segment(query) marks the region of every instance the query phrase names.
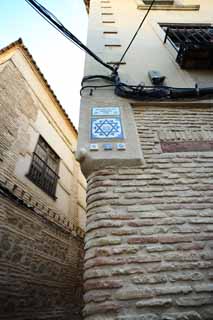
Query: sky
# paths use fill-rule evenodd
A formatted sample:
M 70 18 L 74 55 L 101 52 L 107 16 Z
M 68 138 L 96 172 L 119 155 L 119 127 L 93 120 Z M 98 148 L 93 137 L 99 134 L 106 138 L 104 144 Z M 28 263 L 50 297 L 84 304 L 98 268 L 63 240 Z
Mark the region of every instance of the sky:
M 78 127 L 80 97 L 79 93 L 81 80 L 83 75 L 84 61 L 85 53 L 68 40 L 50 25 L 24 0 L 0 0 L 0 48 L 4 47 L 21 37 L 25 45 L 28 49 L 67 113 L 76 127 Z M 87 25 L 87 15 L 83 0 L 37 0 L 56 16 L 64 25 L 68 29 L 84 43 L 86 43 Z

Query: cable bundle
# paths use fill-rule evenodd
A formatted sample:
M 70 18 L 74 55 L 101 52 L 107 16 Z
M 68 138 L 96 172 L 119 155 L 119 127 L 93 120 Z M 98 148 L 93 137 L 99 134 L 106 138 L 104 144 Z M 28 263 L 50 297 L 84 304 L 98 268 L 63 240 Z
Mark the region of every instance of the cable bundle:
M 150 6 L 140 24 L 134 35 L 121 58 L 119 62 L 112 67 L 112 66 L 106 63 L 85 45 L 73 34 L 49 11 L 35 0 L 24 0 L 29 4 L 49 23 L 61 33 L 68 39 L 91 56 L 98 62 L 111 71 L 111 76 L 97 75 L 87 76 L 83 78 L 82 83 L 81 94 L 86 89 L 90 89 L 90 95 L 92 95 L 93 89 L 103 88 L 114 87 L 114 93 L 118 96 L 125 98 L 141 101 L 142 100 L 176 99 L 181 98 L 197 98 L 213 94 L 213 87 L 205 88 L 198 88 L 196 85 L 195 88 L 176 88 L 165 86 L 146 86 L 142 84 L 136 85 L 129 85 L 121 82 L 118 74 L 118 70 L 123 59 L 133 42 L 138 33 L 145 21 L 155 2 L 155 0 L 153 0 Z M 89 85 L 83 86 L 83 82 L 89 81 L 100 80 L 100 79 L 108 82 L 111 84 L 103 85 Z
M 36 10 L 42 17 L 63 35 L 72 42 L 91 56 L 98 62 L 100 63 L 107 68 L 112 71 L 114 71 L 113 67 L 107 64 L 92 51 L 86 46 L 72 33 L 67 29 L 66 28 L 53 14 L 35 0 L 24 0 L 29 4 L 30 4 L 32 8 Z
M 101 88 L 114 87 L 114 93 L 118 96 L 124 98 L 141 101 L 146 100 L 155 100 L 176 99 L 197 98 L 195 99 L 201 98 L 205 96 L 209 96 L 213 95 L 213 87 L 198 88 L 197 84 L 194 88 L 179 88 L 167 86 L 146 86 L 142 84 L 137 85 L 129 85 L 124 83 L 120 81 L 119 75 L 114 73 L 112 76 L 108 76 L 97 75 L 87 76 L 83 78 L 82 83 L 82 87 L 80 92 L 82 96 L 84 90 L 88 89 L 92 90 Z M 98 79 L 102 80 L 112 83 L 108 85 L 89 85 L 83 86 L 84 83 Z

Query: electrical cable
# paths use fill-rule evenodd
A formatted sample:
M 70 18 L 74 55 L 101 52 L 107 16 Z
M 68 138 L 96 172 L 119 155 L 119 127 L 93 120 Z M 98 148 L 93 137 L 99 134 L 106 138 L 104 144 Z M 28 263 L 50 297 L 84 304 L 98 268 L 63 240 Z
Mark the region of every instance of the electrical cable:
M 122 57 L 121 57 L 119 62 L 115 64 L 116 66 L 116 70 L 118 70 L 120 66 L 120 65 L 129 49 L 131 46 L 134 40 L 142 26 L 145 21 L 155 2 L 155 0 L 153 0 L 148 9 L 146 13 L 139 26 L 130 42 L 123 54 Z
M 112 72 L 110 76 L 101 75 L 97 75 L 85 76 L 82 81 L 82 86 L 85 81 L 94 81 L 98 79 L 111 82 L 111 85 L 88 85 L 82 87 L 80 93 L 82 94 L 83 90 L 88 89 L 94 89 L 110 87 L 115 87 L 114 93 L 118 96 L 125 98 L 137 100 L 169 99 L 188 98 L 197 98 L 202 97 L 208 95 L 213 95 L 213 87 L 202 88 L 198 88 L 196 85 L 195 88 L 176 88 L 164 86 L 145 86 L 144 84 L 134 85 L 129 85 L 121 82 L 117 71 L 123 59 L 133 42 L 136 36 L 143 24 L 154 4 L 155 0 L 153 0 L 151 4 L 137 30 L 124 53 L 121 58 L 119 63 L 114 67 L 113 67 L 106 63 L 87 47 L 76 37 L 67 29 L 63 25 L 54 15 L 41 5 L 35 0 L 24 0 L 29 4 L 50 24 L 57 30 L 76 45 L 87 53 L 92 57 L 98 62 L 107 68 Z M 93 91 L 90 91 L 91 96 Z
M 37 12 L 49 23 L 62 34 L 76 45 L 87 53 L 97 61 L 112 72 L 114 73 L 115 69 L 111 66 L 106 63 L 100 58 L 92 51 L 86 46 L 73 34 L 67 29 L 66 29 L 60 21 L 49 11 L 38 2 L 39 1 L 33 0 L 24 0 Z
M 72 35 L 69 38 L 67 33 L 69 32 L 57 18 L 49 11 L 35 0 L 24 0 L 40 15 L 51 25 L 58 31 L 68 39 L 71 41 L 81 49 L 83 50 L 76 41 L 76 44 L 71 37 L 75 35 L 70 34 Z M 78 40 L 77 37 L 76 39 Z
M 100 85 L 95 86 L 94 84 L 94 86 L 90 85 L 87 86 L 83 86 L 80 91 L 80 95 L 82 96 L 82 94 L 83 90 L 88 89 L 94 89 L 103 88 L 110 87 L 114 87 L 117 85 L 113 84 L 111 85 L 102 85 L 98 86 Z
M 94 81 L 98 79 L 102 79 L 103 80 L 112 82 L 113 80 L 113 78 L 108 76 L 102 75 L 96 75 L 92 76 L 85 76 L 82 80 L 81 84 L 82 86 L 84 82 L 87 81 Z
M 110 87 L 115 87 L 114 92 L 117 96 L 124 98 L 141 101 L 148 100 L 156 100 L 189 99 L 198 99 L 207 96 L 213 95 L 213 87 L 198 88 L 197 84 L 194 88 L 180 88 L 161 85 L 162 86 L 147 86 L 143 84 L 135 85 L 131 85 L 121 82 L 118 74 L 113 77 L 109 77 L 100 75 L 93 75 L 84 77 L 82 81 L 82 86 L 84 82 L 100 79 L 112 82 L 112 85 L 93 85 L 83 86 L 80 92 L 82 95 L 82 91 L 86 89 L 94 89 Z M 91 91 L 89 95 L 92 95 Z

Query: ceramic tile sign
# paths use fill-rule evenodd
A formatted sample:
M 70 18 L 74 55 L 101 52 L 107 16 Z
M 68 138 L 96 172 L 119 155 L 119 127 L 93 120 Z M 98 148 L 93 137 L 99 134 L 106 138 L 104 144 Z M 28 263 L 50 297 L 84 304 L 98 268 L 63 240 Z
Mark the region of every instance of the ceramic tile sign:
M 119 139 L 123 139 L 123 132 L 121 123 L 121 119 L 118 117 L 114 117 L 110 118 L 94 118 L 92 119 L 91 132 L 91 138 L 94 139 L 113 139 L 111 138 Z
M 120 112 L 120 108 L 115 106 L 111 106 L 113 107 L 93 107 L 92 109 L 91 130 L 91 139 L 123 139 L 123 131 L 121 121 Z
M 92 116 L 120 116 L 120 111 L 119 107 L 93 107 L 92 110 Z

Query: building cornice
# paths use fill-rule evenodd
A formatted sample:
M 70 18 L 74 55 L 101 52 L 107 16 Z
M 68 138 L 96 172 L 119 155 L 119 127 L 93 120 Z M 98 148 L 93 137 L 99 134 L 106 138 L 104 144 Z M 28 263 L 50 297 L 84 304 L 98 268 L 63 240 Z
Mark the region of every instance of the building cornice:
M 1 171 L 0 178 L 0 197 L 8 198 L 18 205 L 23 207 L 27 210 L 29 210 L 38 216 L 53 224 L 62 230 L 66 233 L 83 240 L 85 234 L 84 230 L 78 226 L 77 226 L 60 212 L 51 208 L 45 203 L 40 199 L 39 201 L 33 194 L 29 188 L 27 190 L 19 184 L 18 180 L 8 176 Z

